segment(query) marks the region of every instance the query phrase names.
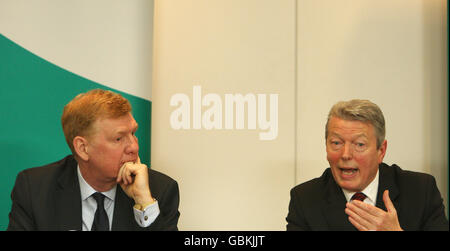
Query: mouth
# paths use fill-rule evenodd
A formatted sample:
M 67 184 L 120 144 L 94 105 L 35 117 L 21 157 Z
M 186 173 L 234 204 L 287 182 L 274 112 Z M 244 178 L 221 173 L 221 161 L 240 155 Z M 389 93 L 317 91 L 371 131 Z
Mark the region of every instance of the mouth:
M 124 161 L 120 162 L 120 167 L 121 167 L 125 164 L 131 162 L 131 163 L 135 163 L 137 161 L 135 160 L 127 160 L 129 161 Z
M 358 168 L 342 167 L 344 168 L 339 167 L 339 169 L 341 172 L 341 174 L 342 178 L 347 179 L 349 179 L 355 177 L 359 171 L 359 169 Z

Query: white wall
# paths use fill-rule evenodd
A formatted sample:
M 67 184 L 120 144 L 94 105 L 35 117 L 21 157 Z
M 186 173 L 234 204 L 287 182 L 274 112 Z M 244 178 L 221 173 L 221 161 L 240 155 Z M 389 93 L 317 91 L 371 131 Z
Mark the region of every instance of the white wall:
M 152 142 L 152 168 L 165 172 L 179 181 L 181 196 L 181 215 L 179 227 L 183 230 L 284 230 L 290 187 L 320 175 L 328 165 L 325 151 L 324 128 L 328 111 L 335 102 L 355 98 L 367 98 L 378 104 L 384 112 L 387 123 L 388 152 L 385 160 L 388 164 L 397 163 L 404 169 L 432 173 L 436 177 L 443 197 L 447 198 L 448 170 L 447 49 L 446 0 L 343 0 L 339 1 L 329 0 L 160 0 L 155 2 Z M 169 106 L 171 97 L 177 93 L 184 93 L 193 101 L 192 87 L 200 84 L 203 94 L 214 93 L 222 97 L 228 93 L 279 93 L 279 136 L 273 141 L 258 141 L 258 130 L 208 130 L 204 129 L 172 130 L 169 119 L 176 107 Z
M 180 184 L 181 202 L 180 208 L 181 214 L 179 228 L 183 230 L 261 230 L 283 229 L 289 198 L 289 190 L 294 184 L 295 108 L 294 104 L 295 92 L 295 1 L 249 0 L 206 1 L 190 0 L 164 0 L 155 2 L 154 69 L 152 136 L 152 168 L 163 171 L 176 179 Z M 193 102 L 193 85 L 201 85 L 203 95 L 210 93 L 218 94 L 224 100 L 224 94 L 279 94 L 279 131 L 276 140 L 259 141 L 259 130 L 225 130 L 209 130 L 203 129 L 173 130 L 169 122 L 169 116 L 176 108 L 169 105 L 171 97 L 177 93 L 186 93 Z

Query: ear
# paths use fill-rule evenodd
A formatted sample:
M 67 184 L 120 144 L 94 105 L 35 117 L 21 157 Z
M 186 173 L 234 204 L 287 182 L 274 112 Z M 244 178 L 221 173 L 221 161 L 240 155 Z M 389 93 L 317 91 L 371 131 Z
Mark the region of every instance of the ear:
M 378 153 L 378 163 L 380 164 L 383 160 L 386 153 L 387 147 L 387 140 L 384 140 L 382 144 L 378 150 L 377 149 Z
M 74 149 L 77 155 L 84 161 L 88 161 L 89 159 L 88 148 L 88 144 L 87 139 L 81 136 L 77 136 L 73 139 L 73 143 Z

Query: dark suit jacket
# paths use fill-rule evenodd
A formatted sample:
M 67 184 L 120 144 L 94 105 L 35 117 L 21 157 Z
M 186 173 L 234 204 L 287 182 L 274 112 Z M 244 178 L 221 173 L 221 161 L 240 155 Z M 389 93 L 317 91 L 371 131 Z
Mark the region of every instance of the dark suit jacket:
M 70 155 L 59 161 L 42 167 L 26 169 L 18 174 L 15 185 L 11 193 L 12 207 L 9 216 L 8 230 L 82 230 L 81 195 L 77 173 L 77 161 Z M 133 210 L 134 200 L 127 196 L 120 186 L 117 187 L 112 226 L 112 230 L 177 230 L 177 224 L 179 216 L 179 192 L 177 182 L 169 177 L 159 172 L 149 169 L 149 182 L 152 195 L 158 200 L 160 214 L 148 228 L 142 228 L 136 223 Z
M 405 230 L 449 230 L 448 221 L 445 216 L 443 201 L 436 185 L 435 179 L 431 175 L 403 170 L 395 164 L 390 166 L 383 163 L 379 165 L 379 183 L 376 206 L 384 210 L 386 210 L 382 197 L 384 191 L 389 189 L 389 196 L 395 207 L 398 215 L 400 226 Z M 333 177 L 329 167 L 320 177 L 298 185 L 291 190 L 291 198 L 289 206 L 289 212 L 286 218 L 287 222 L 287 230 L 357 230 L 348 220 L 348 216 L 344 211 L 346 207 L 346 199 L 341 188 L 338 186 Z

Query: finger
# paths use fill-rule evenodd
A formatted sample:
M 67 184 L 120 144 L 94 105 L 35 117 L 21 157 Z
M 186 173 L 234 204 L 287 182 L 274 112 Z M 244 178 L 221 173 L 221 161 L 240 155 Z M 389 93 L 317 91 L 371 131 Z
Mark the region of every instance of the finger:
M 370 229 L 371 225 L 371 223 L 359 214 L 360 213 L 352 209 L 351 205 L 347 205 L 349 206 L 345 209 L 345 213 L 350 216 L 349 217 L 350 222 L 358 229 L 361 230 L 366 230 Z M 346 204 L 350 204 L 352 203 L 348 203 Z
M 390 199 L 389 194 L 389 190 L 385 190 L 383 194 L 383 200 L 385 205 L 388 212 L 394 212 L 396 211 L 394 206 L 391 200 Z
M 129 184 L 133 183 L 133 178 L 135 171 L 135 164 L 130 162 L 127 166 L 124 173 L 124 177 L 127 181 L 127 184 Z
M 127 168 L 126 173 L 126 178 L 129 184 L 133 183 L 132 172 L 132 168 L 131 170 L 132 165 L 128 166 L 131 168 Z
M 351 203 L 347 203 L 347 208 L 346 206 L 345 212 L 350 216 L 351 216 L 356 219 L 365 218 L 364 214 L 368 214 L 362 210 L 357 207 Z
M 359 222 L 369 229 L 373 229 L 377 225 L 379 214 L 378 210 L 381 210 L 369 204 L 358 201 L 353 201 L 349 203 L 346 204 L 348 204 L 347 208 L 348 208 L 357 214 L 358 217 L 353 216 L 355 217 L 354 218 L 358 219 L 359 216 L 361 219 Z M 362 220 L 364 221 L 362 224 Z
M 128 168 L 127 165 L 125 165 L 122 171 L 121 176 L 122 183 L 125 185 L 128 185 L 128 182 L 126 177 L 128 176 L 126 176 L 127 168 Z
M 127 190 L 127 186 L 122 183 L 124 182 L 119 183 L 119 184 L 122 189 L 122 190 L 126 192 Z
M 357 200 L 353 200 L 350 204 L 353 206 L 354 206 L 370 215 L 367 215 L 368 217 L 371 216 L 379 217 L 380 215 L 381 217 L 384 212 L 384 211 L 374 206 L 367 203 L 362 202 Z
M 369 229 L 359 223 L 358 221 L 353 218 L 349 216 L 349 218 L 348 218 L 351 224 L 357 228 L 358 230 L 363 231 L 368 231 Z
M 122 173 L 125 166 L 125 164 L 123 164 L 121 168 L 119 170 L 116 181 L 118 183 L 120 183 L 122 179 Z
M 127 162 L 125 165 L 124 169 L 122 173 L 122 179 L 126 181 L 126 184 L 130 184 L 133 183 L 133 177 L 135 176 L 136 170 L 136 165 L 132 162 Z
M 138 154 L 137 159 L 136 163 L 138 164 L 141 164 L 140 158 Z
M 141 164 L 135 164 L 130 162 L 130 163 L 131 164 L 127 165 L 126 173 L 126 177 L 128 181 L 130 184 L 133 183 L 135 178 L 138 174 L 140 167 L 141 169 Z

